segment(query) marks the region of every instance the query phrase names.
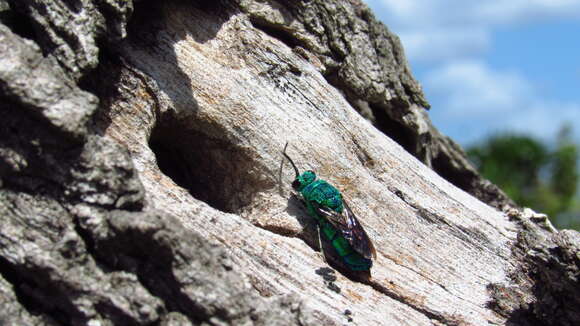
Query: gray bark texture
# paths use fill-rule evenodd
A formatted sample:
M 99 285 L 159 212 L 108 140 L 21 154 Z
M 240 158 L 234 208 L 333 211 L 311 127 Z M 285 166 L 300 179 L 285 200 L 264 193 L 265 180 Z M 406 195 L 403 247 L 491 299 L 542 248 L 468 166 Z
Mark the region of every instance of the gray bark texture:
M 516 207 L 497 187 L 480 177 L 467 160 L 461 148 L 434 128 L 427 115 L 428 104 L 411 73 L 399 41 L 359 0 L 259 0 L 183 1 L 65 0 L 0 0 L 0 261 L 0 325 L 571 325 L 580 325 L 580 236 L 576 231 L 554 229 L 545 215 Z M 295 174 L 280 152 L 288 140 L 288 152 L 301 170 L 310 169 L 339 188 L 378 249 L 370 278 L 359 278 L 340 267 L 331 250 L 321 256 L 315 224 L 289 186 Z

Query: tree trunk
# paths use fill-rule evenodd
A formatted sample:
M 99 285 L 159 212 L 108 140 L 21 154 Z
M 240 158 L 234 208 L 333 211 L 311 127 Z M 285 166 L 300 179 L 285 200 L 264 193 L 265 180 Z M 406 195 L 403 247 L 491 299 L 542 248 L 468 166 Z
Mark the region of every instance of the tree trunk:
M 556 231 L 544 215 L 519 209 L 495 186 L 480 177 L 466 159 L 461 148 L 432 127 L 427 115 L 428 104 L 411 74 L 399 42 L 359 0 L 265 1 L 148 1 L 86 0 L 80 1 L 0 0 L 0 107 L 4 112 L 0 124 L 0 283 L 0 324 L 55 325 L 157 324 L 162 325 L 433 325 L 579 325 L 580 236 L 574 231 Z M 322 258 L 315 223 L 291 189 L 294 172 L 281 153 L 287 141 L 289 154 L 301 171 L 310 170 L 339 188 L 378 250 L 369 279 L 362 279 L 340 267 L 330 248 Z

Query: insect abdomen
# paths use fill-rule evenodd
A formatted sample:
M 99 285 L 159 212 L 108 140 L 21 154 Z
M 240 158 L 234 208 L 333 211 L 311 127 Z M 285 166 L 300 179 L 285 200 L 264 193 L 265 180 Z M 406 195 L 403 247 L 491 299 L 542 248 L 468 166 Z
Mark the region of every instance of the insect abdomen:
M 372 260 L 366 258 L 354 250 L 348 241 L 328 222 L 324 220 L 319 220 L 321 231 L 330 242 L 335 249 L 337 253 L 342 259 L 345 264 L 352 270 L 357 271 L 368 271 L 372 266 Z
M 304 188 L 301 192 L 307 204 L 309 213 L 317 220 L 324 235 L 331 243 L 338 255 L 349 268 L 354 271 L 369 271 L 372 266 L 372 260 L 366 258 L 354 250 L 348 241 L 334 226 L 324 218 L 318 215 L 313 208 L 310 202 L 316 202 L 330 208 L 335 211 L 340 212 L 344 209 L 342 200 L 342 196 L 337 189 L 325 181 L 319 179 Z

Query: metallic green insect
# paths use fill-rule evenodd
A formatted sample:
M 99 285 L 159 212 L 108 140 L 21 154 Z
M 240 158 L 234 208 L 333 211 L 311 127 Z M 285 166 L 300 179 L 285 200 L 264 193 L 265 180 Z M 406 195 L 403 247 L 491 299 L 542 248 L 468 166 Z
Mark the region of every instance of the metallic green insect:
M 338 255 L 349 269 L 356 271 L 369 271 L 372 266 L 372 258 L 376 258 L 376 251 L 367 234 L 338 190 L 326 181 L 317 178 L 313 171 L 306 171 L 300 174 L 292 159 L 286 154 L 287 142 L 282 153 L 293 166 L 296 176 L 292 184 L 293 189 L 301 194 L 307 207 L 308 212 L 318 223 L 320 242 L 320 233 L 324 234 L 325 238 L 330 242 Z

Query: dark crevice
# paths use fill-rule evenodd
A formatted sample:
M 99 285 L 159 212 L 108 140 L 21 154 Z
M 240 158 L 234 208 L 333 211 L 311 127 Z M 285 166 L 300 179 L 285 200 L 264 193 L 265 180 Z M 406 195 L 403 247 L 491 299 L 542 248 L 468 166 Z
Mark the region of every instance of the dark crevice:
M 226 189 L 218 189 L 221 187 L 226 187 L 224 171 L 219 171 L 216 165 L 215 171 L 212 167 L 212 163 L 209 161 L 211 153 L 207 156 L 202 154 L 203 148 L 192 147 L 191 151 L 187 151 L 188 146 L 181 146 L 172 141 L 160 139 L 155 133 L 151 139 L 150 146 L 155 154 L 158 166 L 161 171 L 170 178 L 178 185 L 186 189 L 195 198 L 203 201 L 215 208 L 222 211 L 231 213 L 235 210 L 223 195 Z M 206 153 L 212 151 L 208 147 Z
M 41 25 L 37 20 L 33 20 L 33 22 L 38 29 L 39 38 L 38 39 L 39 44 L 45 56 L 51 55 L 63 45 L 57 43 L 59 38 L 69 47 L 74 51 L 79 50 L 84 48 L 79 38 L 80 36 L 66 26 L 62 26 L 57 24 L 51 24 L 51 30 L 47 30 L 46 26 Z M 38 12 L 41 17 L 46 17 L 51 16 L 47 10 L 51 8 L 42 3 L 33 8 Z M 60 64 L 63 69 L 70 70 L 67 59 L 57 53 L 54 57 Z M 51 35 L 52 31 L 55 35 Z
M 177 311 L 187 316 L 193 321 L 198 323 L 209 318 L 205 311 L 201 308 L 182 291 L 182 285 L 175 277 L 173 270 L 176 258 L 172 248 L 165 245 L 157 240 L 154 234 L 148 233 L 140 233 L 129 230 L 99 243 L 99 249 L 100 261 L 110 267 L 135 274 L 142 285 L 154 296 L 160 298 L 168 312 Z
M 20 147 L 25 148 L 29 147 L 48 148 L 52 150 L 63 151 L 71 151 L 79 148 L 82 144 L 82 140 L 64 131 L 60 128 L 56 126 L 44 115 L 34 108 L 30 108 L 26 103 L 20 103 L 7 97 L 2 97 L 2 101 L 0 101 L 0 109 L 3 113 L 0 122 L 0 141 L 4 144 L 10 143 L 11 147 Z
M 176 0 L 182 2 L 187 6 L 191 5 L 193 7 L 198 9 L 208 16 L 216 16 L 222 19 L 226 19 L 227 20 L 232 12 L 237 12 L 238 10 L 236 5 L 229 0 L 197 0 L 193 1 L 187 0 Z
M 100 302 L 94 305 L 99 314 L 105 317 L 111 321 L 113 325 L 118 325 L 135 326 L 140 325 L 134 318 L 126 314 L 126 312 L 121 309 L 113 304 L 102 302 Z
M 86 74 L 79 80 L 78 85 L 81 89 L 97 96 L 99 100 L 97 109 L 88 124 L 90 129 L 97 134 L 103 136 L 112 122 L 112 114 L 113 103 L 123 96 L 120 93 L 122 79 L 127 67 L 115 52 L 116 50 L 109 47 L 101 47 L 99 51 L 98 65 L 94 70 Z
M 57 197 L 64 192 L 64 183 L 68 174 L 68 164 L 77 157 L 82 149 L 79 143 L 75 140 L 70 138 L 60 130 L 50 124 L 27 108 L 4 98 L 0 105 L 0 109 L 4 114 L 0 122 L 0 146 L 11 149 L 16 159 L 8 160 L 4 156 L 0 161 L 0 176 L 5 187 L 21 192 L 40 194 L 45 194 L 51 197 Z M 54 158 L 58 157 L 58 161 L 47 160 L 45 156 L 50 153 Z
M 35 31 L 30 22 L 29 17 L 15 10 L 9 9 L 8 10 L 0 11 L 0 22 L 10 28 L 11 31 L 21 37 L 31 40 L 35 40 Z
M 105 273 L 112 272 L 116 270 L 110 266 L 106 261 L 102 260 L 100 256 L 100 252 L 97 248 L 94 240 L 92 236 L 89 231 L 85 230 L 80 224 L 77 216 L 73 217 L 74 228 L 78 235 L 85 245 L 85 249 L 87 252 L 93 259 L 98 268 Z
M 0 172 L 0 177 L 2 177 L 3 187 L 12 191 L 34 195 L 42 195 L 50 197 L 59 197 L 64 188 L 61 184 L 45 177 L 36 175 L 31 175 L 20 173 L 9 173 L 9 175 L 3 176 Z
M 91 93 L 97 96 L 100 101 L 108 100 L 118 98 L 120 94 L 119 85 L 118 85 L 121 75 L 123 64 L 115 48 L 103 46 L 99 49 L 98 60 L 99 63 L 95 69 L 84 75 L 78 80 L 78 86 L 83 90 Z M 99 108 L 107 108 L 109 105 L 100 104 Z
M 122 271 L 133 274 L 137 277 L 139 283 L 152 295 L 160 299 L 164 305 L 162 311 L 158 311 L 159 315 L 163 316 L 174 310 L 183 314 L 196 324 L 200 324 L 203 320 L 207 320 L 211 317 L 182 291 L 182 284 L 175 278 L 173 267 L 177 258 L 171 247 L 156 238 L 155 231 L 142 233 L 130 229 L 120 232 L 111 230 L 114 234 L 106 239 L 101 239 L 96 242 L 90 231 L 86 230 L 75 220 L 75 229 L 86 244 L 86 250 L 92 257 L 99 268 L 106 273 L 116 271 Z M 113 304 L 102 302 L 96 304 L 96 308 L 99 312 L 113 321 L 115 325 L 135 325 L 134 318 L 128 315 Z
M 406 126 L 389 115 L 388 112 L 398 112 L 399 110 L 395 109 L 391 109 L 382 104 L 364 101 L 364 106 L 359 102 L 363 96 L 358 95 L 349 90 L 348 86 L 344 84 L 337 71 L 326 73 L 325 77 L 329 83 L 342 92 L 345 98 L 353 108 L 373 124 L 376 128 L 403 147 L 405 150 L 423 162 L 425 159 L 425 153 L 422 153 L 418 145 L 422 141 L 428 143 L 430 139 L 418 139 L 413 130 Z M 394 107 L 406 105 L 395 100 L 387 104 Z M 425 136 L 430 138 L 430 135 Z
M 268 35 L 278 40 L 287 45 L 291 49 L 298 46 L 301 46 L 301 42 L 293 36 L 291 32 L 282 25 L 278 25 L 272 24 L 264 20 L 254 17 L 250 17 L 250 21 L 254 27 L 262 31 Z
M 264 173 L 247 153 L 242 149 L 224 140 L 209 136 L 203 133 L 187 129 L 176 124 L 167 123 L 165 127 L 156 127 L 151 136 L 149 144 L 155 154 L 160 170 L 178 185 L 188 190 L 193 197 L 204 202 L 221 211 L 231 213 L 238 213 L 252 201 L 254 195 L 261 190 L 274 187 L 274 178 L 265 178 L 258 176 Z M 216 130 L 222 127 L 215 126 Z
M 36 304 L 35 300 L 31 297 L 27 295 L 23 292 L 21 287 L 26 281 L 22 274 L 15 269 L 12 264 L 7 261 L 4 257 L 0 256 L 0 274 L 5 280 L 13 285 L 13 289 L 17 299 L 20 304 L 27 309 L 30 313 L 40 313 L 39 308 Z
M 80 13 L 82 9 L 83 5 L 82 5 L 81 1 L 77 0 L 61 0 L 64 5 L 72 12 L 76 14 Z
M 176 311 L 181 312 L 197 324 L 211 317 L 182 291 L 183 285 L 176 279 L 172 269 L 173 259 L 175 259 L 170 248 L 163 248 L 156 243 L 151 243 L 152 239 L 144 238 L 142 244 L 142 249 L 137 248 L 133 248 L 123 255 L 123 259 L 130 263 L 131 269 L 135 266 L 137 266 L 136 275 L 140 283 L 153 295 L 161 299 L 165 305 L 168 311 Z M 118 248 L 117 245 L 111 244 L 113 248 Z M 161 252 L 164 256 L 157 255 L 157 252 Z M 159 259 L 159 257 L 166 257 L 169 259 Z M 141 250 L 141 253 L 136 252 Z M 155 252 L 152 255 L 151 251 Z
M 371 109 L 376 120 L 375 125 L 378 129 L 400 145 L 408 152 L 417 157 L 416 148 L 417 146 L 416 137 L 413 132 L 401 123 L 391 118 L 388 114 L 386 109 L 382 108 L 375 104 L 369 103 Z
M 63 325 L 69 325 L 73 324 L 72 316 L 77 316 L 75 321 L 83 323 L 87 321 L 82 318 L 70 300 L 51 285 L 53 280 L 49 280 L 43 271 L 24 270 L 19 270 L 4 258 L 0 256 L 0 273 L 4 279 L 13 285 L 14 292 L 19 303 L 30 313 L 34 315 L 42 314 L 46 315 Z M 47 279 L 42 283 L 43 278 Z M 36 281 L 41 280 L 41 283 Z
M 57 47 L 49 35 L 45 27 L 40 24 L 36 19 L 32 18 L 31 10 L 35 10 L 39 16 L 45 17 L 49 17 L 49 13 L 47 11 L 46 5 L 41 3 L 31 4 L 30 3 L 16 0 L 9 0 L 12 9 L 19 13 L 20 20 L 19 24 L 24 24 L 28 25 L 25 27 L 27 31 L 33 31 L 30 35 L 33 37 L 27 37 L 36 43 L 45 57 L 51 54 Z M 60 61 L 60 56 L 55 56 L 56 60 Z M 34 9 L 30 9 L 31 5 Z
M 432 164 L 433 170 L 437 172 L 439 175 L 459 188 L 467 192 L 473 192 L 473 185 L 476 180 L 476 175 L 466 169 L 460 170 L 454 169 L 450 158 L 447 156 L 440 153 L 432 160 Z
M 164 34 L 171 30 L 172 32 L 171 38 L 185 39 L 186 37 L 190 37 L 201 43 L 214 39 L 217 34 L 225 22 L 229 21 L 231 15 L 238 12 L 232 1 L 224 0 L 199 0 L 195 1 L 181 0 L 174 1 L 142 1 L 135 7 L 127 26 L 127 34 L 128 36 L 124 42 L 128 41 L 135 44 L 138 47 L 145 48 L 151 51 L 167 51 L 159 46 L 164 46 L 164 42 L 160 42 L 160 38 L 166 38 Z M 168 29 L 167 23 L 164 19 L 170 16 L 163 13 L 169 11 L 177 10 L 187 12 L 191 18 L 198 25 L 193 29 L 186 26 L 179 29 Z M 174 54 L 168 54 L 168 64 L 172 63 L 177 65 L 177 60 Z
M 487 204 L 500 210 L 507 206 L 515 207 L 515 203 L 510 199 L 495 185 L 481 177 L 472 170 L 464 166 L 457 167 L 458 162 L 453 162 L 453 158 L 445 153 L 440 153 L 432 159 L 432 167 L 435 172 L 448 181 L 457 187 L 467 192 Z
M 506 319 L 506 325 L 511 326 L 533 326 L 546 325 L 546 323 L 538 318 L 534 313 L 534 306 L 526 303 L 526 293 L 529 289 L 524 290 L 516 286 L 508 286 L 497 283 L 488 284 L 487 288 L 492 299 L 491 301 L 487 302 L 486 307 L 497 313 Z M 519 269 L 518 273 L 525 274 L 525 271 Z M 511 307 L 518 307 L 512 310 Z M 518 282 L 511 277 L 514 282 Z

